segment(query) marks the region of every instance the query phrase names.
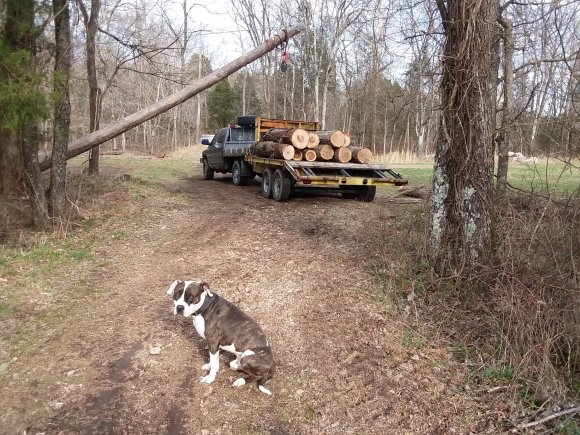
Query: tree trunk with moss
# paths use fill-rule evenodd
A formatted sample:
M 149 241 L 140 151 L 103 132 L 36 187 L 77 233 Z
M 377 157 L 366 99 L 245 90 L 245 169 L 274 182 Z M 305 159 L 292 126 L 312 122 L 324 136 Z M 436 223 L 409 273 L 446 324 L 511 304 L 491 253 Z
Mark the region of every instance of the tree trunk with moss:
M 493 160 L 492 151 L 492 118 L 495 114 L 489 77 L 492 64 L 492 51 L 498 8 L 498 0 L 436 0 L 442 18 L 445 37 L 441 89 L 442 113 L 436 147 L 435 164 L 432 185 L 432 197 L 429 238 L 429 252 L 432 264 L 440 273 L 451 273 L 469 270 L 484 260 L 491 248 L 493 188 L 492 183 Z

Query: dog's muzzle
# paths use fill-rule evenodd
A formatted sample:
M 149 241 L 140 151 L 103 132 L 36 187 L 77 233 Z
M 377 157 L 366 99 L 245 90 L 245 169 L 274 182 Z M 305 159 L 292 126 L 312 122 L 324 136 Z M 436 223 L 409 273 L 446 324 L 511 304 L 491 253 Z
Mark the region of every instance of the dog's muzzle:
M 176 308 L 176 313 L 179 314 L 183 314 L 184 310 L 185 307 L 182 305 L 177 305 Z

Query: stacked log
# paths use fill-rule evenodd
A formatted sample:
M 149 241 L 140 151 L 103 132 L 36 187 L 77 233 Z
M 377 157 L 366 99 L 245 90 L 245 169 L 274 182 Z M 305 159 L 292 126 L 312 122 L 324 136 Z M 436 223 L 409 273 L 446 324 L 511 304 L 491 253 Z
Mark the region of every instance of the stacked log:
M 315 133 L 309 132 L 309 141 L 307 145 L 307 148 L 311 149 L 315 149 L 319 144 L 320 143 L 320 139 L 318 135 Z
M 328 161 L 333 159 L 334 155 L 334 150 L 331 145 L 326 144 L 322 144 L 317 147 L 314 151 L 316 152 L 317 158 L 316 160 Z
M 372 151 L 368 148 L 350 144 L 350 136 L 339 130 L 314 131 L 308 132 L 299 128 L 273 128 L 264 133 L 263 140 L 255 143 L 251 150 L 252 154 L 263 157 L 288 160 L 322 161 L 332 161 L 342 163 L 350 162 L 364 164 L 368 164 L 372 157 Z
M 342 147 L 334 149 L 334 155 L 332 160 L 338 162 L 342 163 L 346 163 L 350 161 L 352 157 L 352 151 L 347 147 Z
M 270 141 L 283 143 L 292 145 L 298 149 L 305 149 L 309 142 L 309 133 L 302 129 L 297 128 L 285 129 L 275 128 L 267 131 L 263 136 L 263 141 Z
M 320 144 L 326 144 L 330 145 L 335 148 L 345 147 L 350 145 L 350 137 L 346 134 L 338 130 L 331 130 L 327 131 L 318 131 L 315 133 L 319 136 Z
M 369 148 L 356 146 L 348 146 L 352 153 L 352 160 L 357 163 L 365 164 L 369 163 L 372 157 L 372 152 Z
M 295 153 L 295 147 L 291 145 L 287 144 L 270 141 L 260 141 L 253 144 L 251 148 L 251 153 L 254 155 L 268 158 L 290 160 L 294 159 Z
M 311 162 L 316 161 L 317 157 L 316 151 L 313 149 L 305 149 L 303 153 L 303 160 Z

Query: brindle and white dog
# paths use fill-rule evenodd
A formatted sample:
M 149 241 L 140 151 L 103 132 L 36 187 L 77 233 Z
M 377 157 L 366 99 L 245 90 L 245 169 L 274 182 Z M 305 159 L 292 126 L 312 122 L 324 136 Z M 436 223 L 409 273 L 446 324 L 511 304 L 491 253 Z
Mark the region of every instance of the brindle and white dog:
M 263 384 L 272 377 L 274 370 L 274 362 L 271 348 L 260 326 L 251 318 L 235 305 L 213 292 L 205 282 L 193 280 L 189 281 L 175 280 L 166 292 L 173 296 L 174 308 L 174 315 L 180 314 L 186 317 L 192 316 L 194 326 L 199 335 L 207 341 L 209 352 L 209 363 L 202 366 L 202 370 L 209 370 L 208 374 L 200 380 L 209 384 L 213 382 L 219 369 L 219 353 L 220 349 L 233 353 L 237 358 L 230 362 L 230 367 L 234 370 L 240 371 L 243 375 L 234 382 L 233 386 L 241 386 L 250 381 L 256 381 L 260 391 L 267 394 L 272 394 Z

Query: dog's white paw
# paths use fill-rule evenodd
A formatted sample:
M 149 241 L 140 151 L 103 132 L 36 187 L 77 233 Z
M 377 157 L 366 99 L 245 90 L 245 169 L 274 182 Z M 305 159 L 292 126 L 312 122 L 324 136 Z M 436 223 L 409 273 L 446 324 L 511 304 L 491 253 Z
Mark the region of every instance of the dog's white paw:
M 234 360 L 230 362 L 230 368 L 234 370 L 239 370 L 241 368 L 241 364 L 237 361 L 239 360 Z
M 231 386 L 238 387 L 242 386 L 246 384 L 246 380 L 243 378 L 238 378 Z
M 211 364 L 209 363 L 204 364 L 201 368 L 204 371 L 209 371 L 211 367 Z
M 215 375 L 209 374 L 201 378 L 201 382 L 205 383 L 210 384 L 215 380 Z

